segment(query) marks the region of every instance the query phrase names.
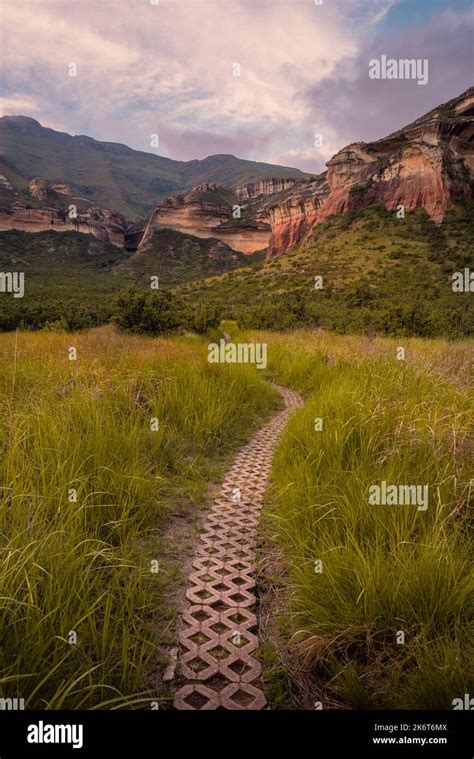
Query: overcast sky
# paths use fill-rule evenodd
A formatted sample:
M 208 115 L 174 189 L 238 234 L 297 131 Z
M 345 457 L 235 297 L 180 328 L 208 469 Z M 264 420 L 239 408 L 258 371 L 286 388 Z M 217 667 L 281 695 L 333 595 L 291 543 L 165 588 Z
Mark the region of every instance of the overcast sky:
M 240 157 L 295 166 L 311 172 L 321 171 L 329 157 L 348 142 L 381 138 L 473 84 L 473 5 L 471 0 L 324 0 L 321 6 L 309 0 L 179 0 L 137 0 L 0 0 L 0 114 L 22 114 L 36 118 L 44 125 L 74 134 L 84 134 L 184 161 L 217 153 L 231 153 Z M 369 60 L 385 54 L 388 58 L 428 58 L 430 79 L 425 87 L 412 80 L 373 80 L 368 77 Z M 159 147 L 150 147 L 151 134 L 159 135 Z M 314 134 L 322 134 L 322 147 L 314 147 Z M 69 63 L 77 64 L 77 76 L 69 76 Z M 240 64 L 240 76 L 235 76 L 236 64 Z

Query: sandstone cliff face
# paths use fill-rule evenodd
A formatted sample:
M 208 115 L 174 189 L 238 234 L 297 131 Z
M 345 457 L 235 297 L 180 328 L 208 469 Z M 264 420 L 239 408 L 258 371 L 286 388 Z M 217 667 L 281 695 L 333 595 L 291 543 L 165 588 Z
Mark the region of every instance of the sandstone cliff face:
M 237 186 L 234 188 L 234 192 L 238 199 L 242 201 L 247 201 L 262 195 L 268 195 L 275 194 L 294 186 L 297 182 L 302 181 L 291 178 L 269 178 Z
M 70 186 L 64 183 L 52 183 L 45 179 L 40 177 L 30 179 L 29 186 L 29 193 L 35 198 L 39 200 L 46 200 L 49 198 L 54 201 L 55 196 L 60 195 L 73 196 L 73 191 Z
M 300 183 L 284 195 L 270 211 L 272 233 L 267 256 L 273 257 L 289 250 L 310 233 L 314 226 L 323 222 L 331 216 L 380 203 L 389 211 L 403 205 L 406 213 L 422 207 L 436 223 L 441 223 L 450 204 L 458 198 L 472 193 L 471 184 L 474 168 L 474 87 L 462 95 L 385 138 L 372 143 L 354 143 L 344 148 L 326 163 L 329 170 L 312 181 Z
M 124 247 L 124 218 L 98 206 L 92 206 L 83 213 L 78 213 L 76 219 L 69 219 L 67 212 L 50 207 L 32 208 L 20 202 L 14 202 L 8 209 L 0 208 L 0 231 L 17 230 L 29 232 L 54 231 L 62 232 L 67 231 L 77 231 L 93 235 L 99 239 L 109 242 L 119 247 Z
M 190 192 L 183 195 L 174 195 L 158 205 L 148 221 L 138 250 L 145 246 L 155 229 L 168 228 L 200 238 L 214 238 L 220 240 L 234 250 L 248 254 L 267 248 L 270 235 L 270 227 L 266 220 L 255 221 L 249 226 L 240 223 L 232 217 L 233 206 L 238 204 L 238 200 L 232 192 L 212 183 L 207 183 L 194 187 Z
M 268 210 L 272 232 L 267 255 L 270 258 L 291 250 L 297 243 L 304 239 L 318 221 L 318 215 L 323 204 L 329 193 L 329 186 L 326 180 L 326 175 L 322 174 L 313 181 L 299 185 L 297 189 L 292 189 L 279 198 L 279 202 Z
M 48 194 L 49 188 L 48 182 L 43 178 L 38 177 L 30 180 L 29 185 L 29 191 L 31 195 L 35 198 L 39 200 L 46 200 Z
M 63 183 L 52 183 L 40 176 L 29 181 L 29 192 L 34 200 L 32 206 L 15 198 L 6 205 L 0 206 L 0 231 L 17 230 L 34 233 L 44 231 L 77 231 L 92 235 L 103 241 L 109 242 L 118 247 L 124 247 L 127 228 L 127 221 L 123 216 L 96 205 L 92 205 L 82 198 L 74 197 L 70 187 Z M 69 208 L 75 204 L 77 213 L 76 218 L 69 218 Z

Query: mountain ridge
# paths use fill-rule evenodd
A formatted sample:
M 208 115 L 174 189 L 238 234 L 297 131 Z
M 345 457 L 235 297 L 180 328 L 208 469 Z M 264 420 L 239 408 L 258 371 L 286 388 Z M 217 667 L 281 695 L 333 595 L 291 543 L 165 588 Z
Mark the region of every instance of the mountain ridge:
M 112 210 L 114 197 L 102 204 L 62 176 L 37 177 L 21 183 L 13 160 L 0 158 L 0 231 L 17 229 L 26 232 L 86 233 L 102 241 L 138 254 L 127 258 L 127 270 L 166 268 L 174 269 L 173 279 L 185 280 L 185 257 L 176 255 L 180 243 L 195 261 L 189 260 L 189 279 L 200 271 L 203 276 L 225 269 L 224 257 L 229 256 L 229 269 L 241 259 L 233 253 L 251 254 L 266 250 L 268 260 L 279 257 L 313 238 L 317 230 L 329 222 L 378 205 L 393 216 L 401 209 L 408 214 L 422 209 L 437 226 L 442 224 L 449 210 L 474 194 L 474 91 L 473 87 L 377 141 L 349 143 L 327 162 L 327 170 L 316 176 L 304 177 L 268 176 L 240 184 L 242 168 L 250 164 L 250 172 L 269 165 L 243 161 L 230 154 L 220 154 L 183 163 L 192 169 L 192 177 L 207 178 L 183 191 L 168 192 L 143 219 L 132 221 L 124 215 Z M 92 146 L 92 151 L 103 150 L 136 159 L 138 152 L 117 143 L 100 143 L 89 137 L 75 137 L 62 133 L 67 144 Z M 51 134 L 56 147 L 58 133 L 27 117 L 7 117 L 21 130 L 39 132 L 45 140 Z M 169 176 L 150 180 L 168 188 L 175 182 Z M 212 176 L 222 176 L 224 171 L 227 187 L 212 180 Z M 72 221 L 67 214 L 72 205 L 78 212 Z M 25 163 L 35 162 L 35 153 L 24 156 Z M 4 117 L 0 122 L 0 154 L 2 141 Z M 172 164 L 172 160 L 143 154 Z M 173 230 L 176 234 L 168 235 L 161 230 Z M 133 176 L 126 185 L 133 189 Z M 2 175 L 2 165 L 9 171 Z M 317 256 L 318 246 L 312 248 Z
M 225 187 L 231 187 L 273 176 L 303 178 L 311 176 L 297 169 L 237 158 L 231 154 L 218 154 L 190 161 L 178 161 L 155 153 L 136 150 L 124 144 L 97 140 L 86 135 L 72 135 L 52 129 L 29 117 L 18 115 L 0 117 L 0 171 L 16 189 L 26 189 L 31 178 L 41 177 L 52 182 L 67 182 L 75 193 L 135 221 L 152 212 L 156 203 L 173 193 L 184 192 L 205 181 L 215 182 Z

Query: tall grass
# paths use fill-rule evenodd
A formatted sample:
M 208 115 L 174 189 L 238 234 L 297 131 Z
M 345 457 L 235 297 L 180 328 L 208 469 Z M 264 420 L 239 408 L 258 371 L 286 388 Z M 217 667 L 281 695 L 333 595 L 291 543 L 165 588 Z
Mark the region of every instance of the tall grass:
M 397 341 L 303 333 L 286 336 L 258 333 L 258 339 L 269 342 L 270 374 L 277 380 L 301 390 L 307 398 L 306 406 L 292 418 L 274 460 L 271 496 L 266 511 L 266 528 L 272 551 L 283 552 L 279 596 L 286 599 L 280 619 L 280 634 L 285 642 L 274 655 L 281 661 L 273 670 L 290 672 L 286 686 L 297 694 L 297 702 L 308 705 L 320 700 L 325 707 L 378 708 L 451 708 L 452 700 L 472 691 L 472 627 L 473 597 L 472 544 L 468 531 L 473 495 L 473 404 L 466 371 L 473 344 L 449 344 L 438 341 L 403 340 L 407 360 L 396 360 Z M 425 512 L 413 505 L 368 505 L 369 486 L 384 481 L 395 484 L 429 484 L 429 506 Z M 317 416 L 323 419 L 323 430 L 314 429 Z
M 158 666 L 159 648 L 174 613 L 168 601 L 172 570 L 161 559 L 161 544 L 169 519 L 184 499 L 200 506 L 210 480 L 218 476 L 227 453 L 241 442 L 274 405 L 276 394 L 247 367 L 209 365 L 204 343 L 197 338 L 153 339 L 119 335 L 110 327 L 79 334 L 24 333 L 0 335 L 0 399 L 1 408 L 0 447 L 0 695 L 5 698 L 24 698 L 27 708 L 114 708 L 143 705 L 154 696 L 148 678 Z M 77 360 L 69 360 L 68 348 L 77 348 Z M 151 560 L 160 561 L 159 572 L 152 572 Z M 151 430 L 151 420 L 158 419 L 159 430 Z

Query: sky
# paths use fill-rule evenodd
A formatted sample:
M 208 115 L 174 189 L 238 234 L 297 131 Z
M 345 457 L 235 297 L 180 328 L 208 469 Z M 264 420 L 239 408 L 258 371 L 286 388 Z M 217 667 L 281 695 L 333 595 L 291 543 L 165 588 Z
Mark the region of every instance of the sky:
M 375 140 L 403 126 L 437 105 L 456 96 L 473 84 L 473 54 L 474 8 L 472 0 L 321 0 L 237 0 L 42 0 L 0 0 L 0 114 L 32 116 L 46 126 L 73 134 L 83 134 L 180 160 L 201 159 L 216 153 L 231 153 L 239 157 L 297 167 L 312 173 L 324 170 L 325 162 L 348 142 Z M 414 79 L 370 79 L 368 62 L 385 55 L 389 59 L 428 59 L 428 83 L 422 86 Z

